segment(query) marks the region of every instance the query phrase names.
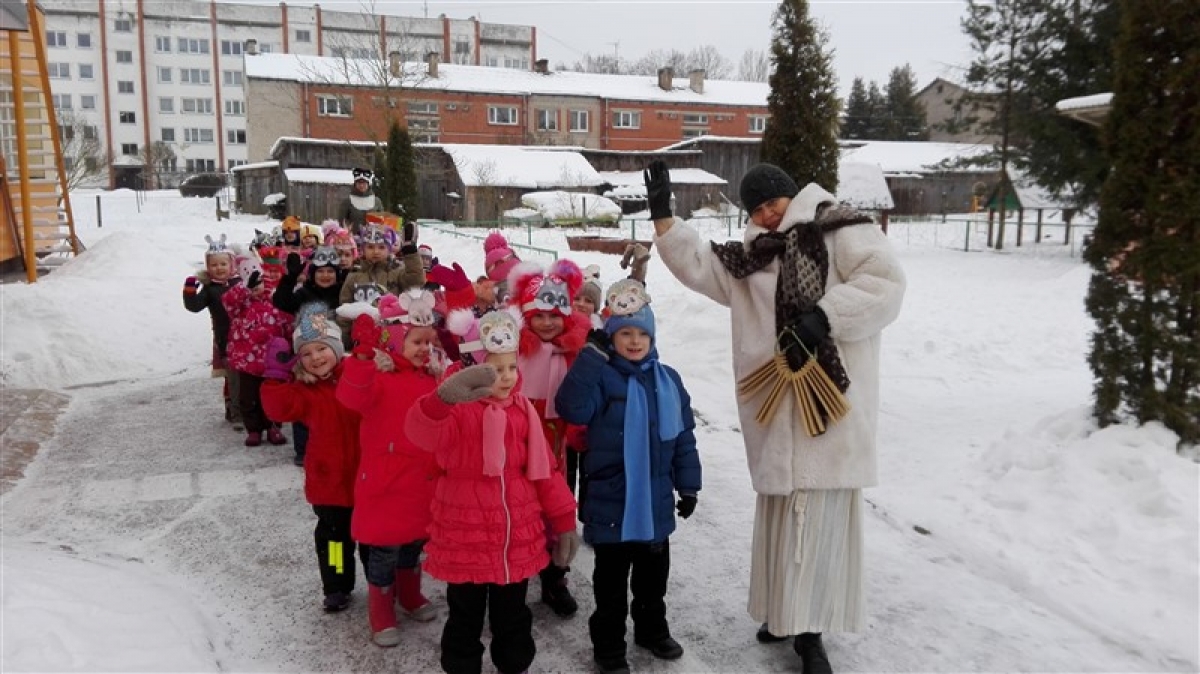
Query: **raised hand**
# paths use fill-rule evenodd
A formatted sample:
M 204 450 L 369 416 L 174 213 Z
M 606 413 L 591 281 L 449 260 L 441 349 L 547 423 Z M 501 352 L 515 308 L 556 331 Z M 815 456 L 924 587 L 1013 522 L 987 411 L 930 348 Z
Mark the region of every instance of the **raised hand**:
M 671 184 L 669 170 L 665 162 L 661 160 L 654 160 L 644 172 L 644 180 L 647 191 L 647 199 L 652 221 L 672 218 L 672 212 L 670 203 L 671 193 Z
M 275 337 L 268 343 L 264 360 L 264 368 L 263 377 L 267 379 L 286 381 L 291 377 L 293 366 L 297 363 L 298 357 L 293 356 L 290 343 L 282 337 Z
M 196 276 L 190 276 L 185 279 L 183 292 L 186 294 L 193 295 L 197 293 L 201 285 Z
M 460 265 L 456 261 L 451 268 L 438 264 L 434 265 L 427 275 L 430 280 L 440 285 L 448 291 L 455 291 L 464 289 L 471 286 L 472 282 Z
M 383 331 L 373 316 L 366 314 L 360 314 L 353 322 L 351 332 L 351 339 L 353 346 L 351 353 L 356 356 L 368 359 L 374 359 L 376 349 L 380 343 Z
M 437 394 L 442 401 L 448 404 L 455 404 L 475 401 L 490 395 L 492 387 L 497 379 L 497 371 L 493 366 L 485 364 L 471 366 L 463 369 L 450 376 L 438 386 Z

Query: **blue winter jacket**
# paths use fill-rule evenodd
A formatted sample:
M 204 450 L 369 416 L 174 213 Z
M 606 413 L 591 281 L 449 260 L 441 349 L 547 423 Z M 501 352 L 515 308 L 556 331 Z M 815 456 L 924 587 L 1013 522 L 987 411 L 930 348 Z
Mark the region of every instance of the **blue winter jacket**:
M 587 426 L 587 450 L 582 454 L 579 518 L 584 523 L 583 538 L 590 544 L 620 543 L 625 505 L 624 428 L 628 377 L 638 377 L 645 388 L 650 422 L 651 482 L 655 543 L 665 540 L 675 529 L 675 493 L 696 495 L 701 488 L 701 466 L 694 436 L 694 421 L 689 396 L 677 372 L 663 365 L 679 390 L 684 430 L 671 441 L 659 441 L 657 432 L 658 412 L 654 376 L 639 367 L 647 361 L 634 364 L 610 351 L 608 362 L 592 348 L 585 348 L 576 359 L 557 392 L 555 403 L 558 414 L 569 423 Z M 647 359 L 657 359 L 657 351 L 653 349 Z

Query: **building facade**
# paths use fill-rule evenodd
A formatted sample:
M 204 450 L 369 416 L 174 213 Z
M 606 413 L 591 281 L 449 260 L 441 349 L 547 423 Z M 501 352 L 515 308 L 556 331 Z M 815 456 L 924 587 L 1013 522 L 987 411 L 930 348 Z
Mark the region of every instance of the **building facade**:
M 390 52 L 415 61 L 434 51 L 443 62 L 528 70 L 536 59 L 535 27 L 483 23 L 473 19 L 399 17 L 307 7 L 238 4 L 205 0 L 56 0 L 45 3 L 47 55 L 55 109 L 69 117 L 79 133 L 97 135 L 103 144 L 109 170 L 97 182 L 111 187 L 144 184 L 147 177 L 158 186 L 171 185 L 188 172 L 223 171 L 251 160 L 247 119 L 248 97 L 242 51 L 248 40 L 255 40 L 258 52 L 382 60 Z
M 917 101 L 924 106 L 930 142 L 976 143 L 988 145 L 999 144 L 999 135 L 981 133 L 979 129 L 994 119 L 995 113 L 986 105 L 973 106 L 962 102 L 970 93 L 966 88 L 942 78 L 936 78 L 916 94 Z M 977 99 L 984 99 L 987 95 L 975 94 Z M 975 123 L 970 122 L 970 118 L 975 118 Z

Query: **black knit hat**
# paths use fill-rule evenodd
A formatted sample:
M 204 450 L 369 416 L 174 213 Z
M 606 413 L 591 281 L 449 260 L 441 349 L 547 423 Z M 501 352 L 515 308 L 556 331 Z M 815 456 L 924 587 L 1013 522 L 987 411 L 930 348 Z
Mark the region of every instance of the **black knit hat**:
M 798 194 L 799 189 L 795 182 L 781 169 L 774 165 L 766 163 L 760 163 L 751 168 L 742 179 L 739 192 L 743 208 L 751 214 L 759 206 L 772 199 L 782 197 L 794 198 Z

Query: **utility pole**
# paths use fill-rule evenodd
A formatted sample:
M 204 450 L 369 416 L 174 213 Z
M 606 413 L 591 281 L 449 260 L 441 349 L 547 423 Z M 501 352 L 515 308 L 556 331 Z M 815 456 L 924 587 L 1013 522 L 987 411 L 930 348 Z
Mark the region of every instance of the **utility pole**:
M 613 46 L 614 51 L 613 74 L 619 74 L 619 41 L 615 41 L 613 42 L 605 43 Z

